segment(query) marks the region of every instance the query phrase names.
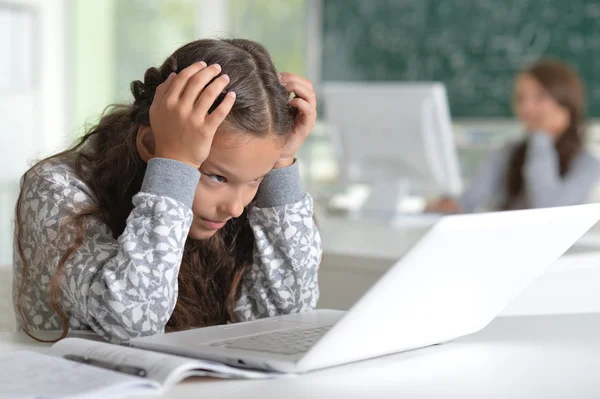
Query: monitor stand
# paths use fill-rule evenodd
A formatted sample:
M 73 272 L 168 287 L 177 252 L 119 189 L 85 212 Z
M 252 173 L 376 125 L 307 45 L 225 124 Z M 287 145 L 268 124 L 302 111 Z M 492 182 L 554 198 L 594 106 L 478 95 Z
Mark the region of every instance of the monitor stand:
M 444 215 L 437 213 L 424 213 L 424 208 L 425 204 L 422 198 L 416 201 L 410 197 L 411 190 L 417 188 L 407 179 L 400 178 L 400 179 L 389 180 L 373 185 L 366 199 L 358 209 L 351 210 L 349 215 L 352 219 L 359 220 L 369 220 L 381 223 L 389 224 L 395 228 L 404 230 L 408 229 L 411 230 L 415 228 L 420 230 L 427 229 L 436 223 Z
M 400 212 L 401 201 L 410 194 L 410 183 L 408 179 L 396 179 L 379 182 L 373 185 L 369 194 L 362 206 L 356 212 L 357 218 L 370 218 L 391 220 L 397 216 Z

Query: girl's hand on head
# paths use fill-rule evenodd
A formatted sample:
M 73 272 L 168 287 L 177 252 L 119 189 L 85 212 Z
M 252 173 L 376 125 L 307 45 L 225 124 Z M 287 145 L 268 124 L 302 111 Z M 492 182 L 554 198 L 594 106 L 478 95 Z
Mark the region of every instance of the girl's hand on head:
M 220 105 L 209 115 L 208 111 L 229 83 L 229 78 L 226 74 L 214 79 L 221 73 L 221 68 L 218 64 L 207 66 L 203 61 L 189 66 L 178 74 L 172 73 L 167 80 L 157 87 L 150 110 L 150 123 L 155 139 L 155 156 L 178 160 L 198 169 L 208 156 L 216 130 L 230 112 L 235 100 L 235 93 L 229 92 L 223 99 Z
M 313 87 L 312 82 L 301 76 L 289 73 L 282 73 L 280 76 L 280 81 L 286 88 L 289 93 L 294 93 L 294 98 L 290 100 L 290 105 L 298 109 L 298 113 L 293 131 L 283 150 L 280 158 L 275 165 L 275 168 L 286 167 L 292 165 L 294 161 L 296 153 L 312 130 L 315 124 L 317 115 L 316 108 L 316 96 Z

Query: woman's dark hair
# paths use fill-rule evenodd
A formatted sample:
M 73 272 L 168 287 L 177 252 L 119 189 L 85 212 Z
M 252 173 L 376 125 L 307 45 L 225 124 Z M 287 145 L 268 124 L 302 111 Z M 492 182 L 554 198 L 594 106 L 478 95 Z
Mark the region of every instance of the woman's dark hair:
M 559 172 L 562 177 L 568 172 L 572 162 L 581 150 L 584 144 L 585 131 L 584 127 L 585 97 L 584 89 L 580 79 L 575 71 L 569 67 L 557 61 L 541 61 L 522 71 L 522 73 L 535 78 L 555 101 L 568 110 L 570 117 L 570 124 L 562 135 L 556 140 L 555 148 L 559 157 Z M 516 208 L 521 200 L 525 189 L 524 184 L 523 169 L 527 152 L 527 140 L 523 140 L 515 149 L 511 155 L 508 171 L 506 177 L 506 185 L 507 199 L 501 207 L 502 211 Z
M 130 84 L 134 99 L 133 104 L 110 106 L 99 122 L 70 149 L 41 161 L 27 172 L 21 180 L 21 190 L 16 207 L 15 241 L 21 265 L 17 305 L 25 332 L 30 334 L 22 300 L 29 273 L 22 245 L 21 207 L 23 202 L 23 187 L 28 175 L 35 172 L 36 166 L 54 157 L 72 161 L 76 174 L 87 184 L 95 199 L 94 205 L 69 218 L 61 234 L 68 234 L 70 246 L 59 262 L 49 285 L 48 302 L 62 320 L 63 328 L 61 339 L 68 333 L 68 317 L 59 305 L 60 280 L 66 261 L 85 241 L 85 220 L 91 217 L 99 219 L 109 227 L 115 239 L 121 235 L 126 225 L 126 220 L 133 208 L 132 197 L 140 191 L 147 164 L 139 156 L 136 145 L 136 136 L 140 126 L 150 126 L 149 109 L 157 87 L 173 72 L 178 73 L 191 64 L 204 60 L 209 65 L 218 63 L 231 80 L 228 89 L 236 92 L 236 100 L 225 122 L 237 131 L 260 136 L 270 134 L 285 136 L 292 131 L 297 111 L 288 104 L 289 94 L 279 81 L 276 70 L 266 49 L 258 43 L 241 39 L 226 40 L 198 40 L 179 48 L 158 68 L 149 68 L 145 73 L 143 81 L 136 80 Z M 245 210 L 240 217 L 229 222 L 209 240 L 199 241 L 187 237 L 178 279 L 179 291 L 177 303 L 167 326 L 169 331 L 220 324 L 235 320 L 233 310 L 239 294 L 240 282 L 252 261 L 254 239 Z

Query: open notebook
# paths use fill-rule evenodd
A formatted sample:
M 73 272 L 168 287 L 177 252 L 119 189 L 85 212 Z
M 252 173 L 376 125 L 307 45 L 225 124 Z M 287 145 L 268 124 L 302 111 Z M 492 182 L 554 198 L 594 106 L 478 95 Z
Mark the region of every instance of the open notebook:
M 0 399 L 77 398 L 109 398 L 132 395 L 148 392 L 162 392 L 183 379 L 193 376 L 201 376 L 225 378 L 249 378 L 253 379 L 277 377 L 281 374 L 239 369 L 218 363 L 193 359 L 132 348 L 79 338 L 67 338 L 55 344 L 44 353 L 24 351 L 0 353 Z M 64 358 L 76 358 L 77 360 L 68 360 Z M 114 371 L 118 368 L 123 371 Z M 140 377 L 134 374 L 145 375 Z

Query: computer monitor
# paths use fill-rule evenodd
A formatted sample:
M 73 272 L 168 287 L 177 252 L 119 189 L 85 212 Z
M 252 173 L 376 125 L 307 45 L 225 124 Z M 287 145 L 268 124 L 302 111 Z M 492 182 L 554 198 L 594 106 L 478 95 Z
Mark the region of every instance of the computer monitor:
M 451 120 L 445 87 L 442 83 L 403 83 L 391 82 L 349 83 L 327 83 L 323 84 L 325 114 L 332 144 L 340 166 L 341 181 L 346 184 L 361 183 L 371 186 L 371 194 L 363 206 L 364 209 L 387 211 L 395 210 L 399 198 L 408 195 L 438 195 L 457 196 L 463 191 L 456 148 L 452 133 Z

